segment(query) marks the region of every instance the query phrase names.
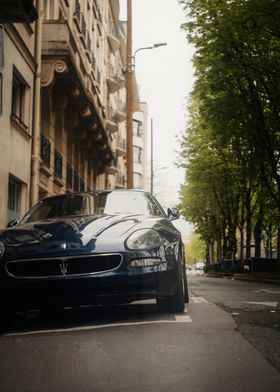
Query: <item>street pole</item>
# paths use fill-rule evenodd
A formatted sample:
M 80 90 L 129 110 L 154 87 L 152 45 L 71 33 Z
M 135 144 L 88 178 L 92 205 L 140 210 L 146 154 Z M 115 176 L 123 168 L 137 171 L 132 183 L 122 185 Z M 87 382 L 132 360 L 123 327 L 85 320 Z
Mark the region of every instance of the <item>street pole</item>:
M 133 79 L 132 56 L 132 0 L 127 0 L 127 46 L 126 69 L 126 108 L 127 112 L 126 123 L 126 141 L 127 145 L 126 152 L 127 178 L 127 188 L 130 189 L 134 188 L 133 181 Z
M 151 163 L 150 161 L 151 167 L 151 193 L 153 196 L 153 175 L 154 177 L 153 168 L 153 120 L 151 117 L 151 158 L 150 156 Z

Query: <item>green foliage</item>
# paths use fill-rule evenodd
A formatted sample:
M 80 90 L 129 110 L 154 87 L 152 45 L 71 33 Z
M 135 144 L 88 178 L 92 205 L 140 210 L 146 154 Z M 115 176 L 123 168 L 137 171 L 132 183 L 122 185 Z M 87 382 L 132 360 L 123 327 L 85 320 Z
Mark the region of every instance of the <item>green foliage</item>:
M 197 262 L 203 262 L 205 258 L 205 243 L 198 234 L 193 234 L 191 238 L 185 245 L 185 249 L 186 263 L 189 264 L 194 264 Z
M 182 187 L 180 208 L 184 216 L 194 224 L 197 231 L 206 243 L 219 239 L 224 240 L 224 253 L 234 255 L 236 251 L 236 240 L 235 235 L 237 227 L 242 231 L 246 222 L 247 238 L 251 239 L 252 225 L 256 224 L 258 228 L 266 224 L 271 216 L 277 217 L 275 224 L 279 226 L 280 198 L 280 82 L 280 2 L 272 0 L 180 0 L 186 12 L 187 21 L 183 26 L 187 33 L 187 38 L 195 47 L 194 61 L 196 80 L 191 97 L 190 114 L 190 123 L 182 140 L 180 162 L 186 170 L 186 184 Z

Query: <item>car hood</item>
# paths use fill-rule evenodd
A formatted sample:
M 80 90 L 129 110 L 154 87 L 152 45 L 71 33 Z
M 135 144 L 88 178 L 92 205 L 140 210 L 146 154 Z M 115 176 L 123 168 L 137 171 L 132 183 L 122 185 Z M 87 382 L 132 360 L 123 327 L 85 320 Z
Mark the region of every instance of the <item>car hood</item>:
M 8 256 L 15 257 L 31 256 L 31 254 L 39 257 L 40 254 L 52 254 L 57 256 L 61 254 L 65 255 L 71 253 L 90 252 L 119 251 L 124 250 L 124 242 L 130 232 L 135 230 L 141 223 L 145 217 L 139 215 L 104 215 L 100 216 L 63 217 L 44 221 L 21 224 L 15 227 L 8 229 L 0 233 L 0 239 L 4 240 L 7 248 Z

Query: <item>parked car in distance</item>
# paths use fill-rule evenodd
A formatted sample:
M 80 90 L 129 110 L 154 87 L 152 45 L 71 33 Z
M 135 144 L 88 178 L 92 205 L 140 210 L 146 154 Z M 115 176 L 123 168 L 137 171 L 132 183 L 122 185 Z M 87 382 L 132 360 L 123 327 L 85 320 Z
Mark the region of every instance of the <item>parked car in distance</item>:
M 196 262 L 195 265 L 195 270 L 204 270 L 205 264 L 204 262 Z
M 178 211 L 169 209 L 167 216 L 155 197 L 141 190 L 105 190 L 89 192 L 71 193 L 45 198 L 33 206 L 19 222 L 10 222 L 7 229 L 0 232 L 0 311 L 6 312 L 21 308 L 52 306 L 73 306 L 110 303 L 128 303 L 136 300 L 149 299 L 156 299 L 159 311 L 168 312 L 184 312 L 184 303 L 188 302 L 188 292 L 183 245 L 180 233 L 172 224 L 172 220 L 178 217 Z

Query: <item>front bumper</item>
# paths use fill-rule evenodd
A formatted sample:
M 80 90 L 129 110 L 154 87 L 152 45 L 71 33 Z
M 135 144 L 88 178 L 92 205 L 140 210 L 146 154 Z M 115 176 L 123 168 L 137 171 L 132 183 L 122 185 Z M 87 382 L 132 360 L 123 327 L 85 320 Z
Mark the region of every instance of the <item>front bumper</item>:
M 27 279 L 13 278 L 9 276 L 0 276 L 0 308 L 11 308 L 15 309 L 19 308 L 47 306 L 72 306 L 131 302 L 136 300 L 160 298 L 173 295 L 176 289 L 176 284 L 177 278 L 175 266 L 171 266 L 164 271 L 159 271 L 157 267 L 137 268 L 132 269 L 122 266 L 122 268 L 114 271 L 88 276 L 66 276 L 42 279 Z

